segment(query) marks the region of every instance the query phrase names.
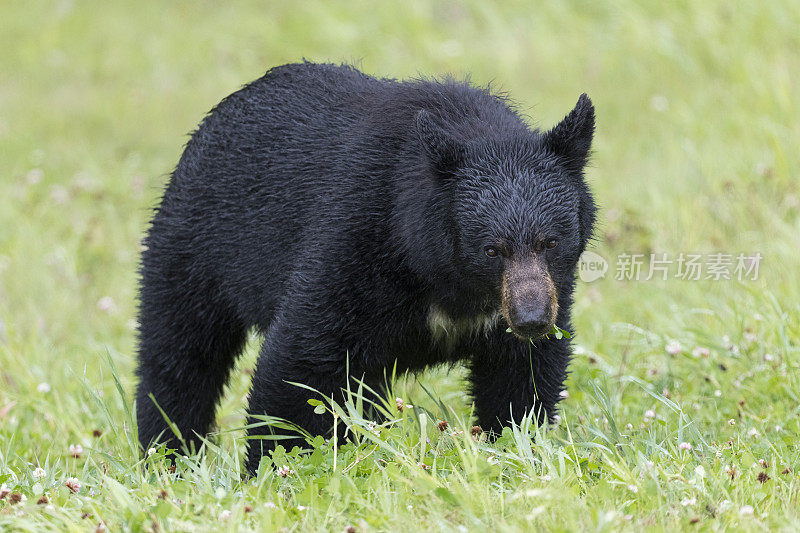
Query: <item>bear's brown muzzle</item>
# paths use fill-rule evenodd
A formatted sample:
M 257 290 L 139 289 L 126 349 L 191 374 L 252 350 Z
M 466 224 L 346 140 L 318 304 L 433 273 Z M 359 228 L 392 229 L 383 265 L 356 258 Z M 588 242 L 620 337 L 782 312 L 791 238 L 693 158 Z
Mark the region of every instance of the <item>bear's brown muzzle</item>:
M 553 328 L 558 311 L 558 303 L 556 289 L 548 270 L 537 258 L 533 257 L 522 261 L 515 261 L 504 271 L 502 279 L 502 294 L 501 313 L 508 323 L 513 333 L 522 339 L 539 338 L 549 333 Z

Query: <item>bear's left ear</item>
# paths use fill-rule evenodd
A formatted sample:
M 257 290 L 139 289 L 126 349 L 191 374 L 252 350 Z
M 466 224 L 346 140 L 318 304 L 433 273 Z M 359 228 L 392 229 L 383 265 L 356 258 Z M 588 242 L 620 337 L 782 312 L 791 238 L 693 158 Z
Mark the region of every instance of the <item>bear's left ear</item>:
M 464 153 L 464 147 L 449 133 L 435 122 L 429 111 L 422 109 L 416 114 L 416 127 L 418 136 L 428 158 L 437 171 L 446 175 L 452 173 L 462 160 Z
M 584 92 L 580 97 L 574 109 L 557 125 L 544 136 L 545 146 L 560 158 L 567 170 L 579 174 L 587 163 L 595 126 L 595 111 L 592 102 Z

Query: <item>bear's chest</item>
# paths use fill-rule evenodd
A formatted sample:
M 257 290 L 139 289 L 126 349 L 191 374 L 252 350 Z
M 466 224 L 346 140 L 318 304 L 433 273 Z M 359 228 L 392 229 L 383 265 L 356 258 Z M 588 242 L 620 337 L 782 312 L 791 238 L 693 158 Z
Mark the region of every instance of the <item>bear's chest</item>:
M 501 314 L 497 311 L 468 317 L 453 317 L 438 305 L 432 304 L 428 310 L 427 323 L 428 330 L 434 343 L 443 343 L 450 348 L 460 341 L 481 335 L 487 335 L 498 323 Z

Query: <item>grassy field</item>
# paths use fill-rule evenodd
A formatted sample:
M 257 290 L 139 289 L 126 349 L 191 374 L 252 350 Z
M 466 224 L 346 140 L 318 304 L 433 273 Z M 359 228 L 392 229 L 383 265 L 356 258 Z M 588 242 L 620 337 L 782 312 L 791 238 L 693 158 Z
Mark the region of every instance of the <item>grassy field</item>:
M 236 530 L 546 530 L 799 529 L 800 483 L 800 183 L 800 5 L 796 2 L 548 2 L 533 8 L 527 2 L 397 3 L 103 2 L 61 1 L 3 2 L 0 12 L 0 388 L 0 530 L 10 530 Z M 395 393 L 406 405 L 400 413 L 391 399 L 392 425 L 374 428 L 350 408 L 334 407 L 359 441 L 339 448 L 318 440 L 312 453 L 278 453 L 255 479 L 241 480 L 244 402 L 259 339 L 253 338 L 218 413 L 218 431 L 203 456 L 181 458 L 173 473 L 160 449 L 141 460 L 132 413 L 136 272 L 140 237 L 189 132 L 216 102 L 269 67 L 301 58 L 354 62 L 371 74 L 396 77 L 452 72 L 508 91 L 537 125 L 547 128 L 565 114 L 585 90 L 597 106 L 598 126 L 593 163 L 588 175 L 602 208 L 594 251 L 610 262 L 605 278 L 580 284 L 575 307 L 576 351 L 560 426 L 550 432 L 524 423 L 491 445 L 471 435 L 470 408 L 459 369 L 434 371 L 398 382 Z M 650 253 L 670 259 L 668 280 L 620 279 L 621 254 L 643 254 L 642 279 L 650 272 Z M 676 278 L 679 254 L 702 253 L 702 280 Z M 757 279 L 736 280 L 736 256 L 761 254 Z M 732 254 L 731 279 L 713 279 L 714 253 Z

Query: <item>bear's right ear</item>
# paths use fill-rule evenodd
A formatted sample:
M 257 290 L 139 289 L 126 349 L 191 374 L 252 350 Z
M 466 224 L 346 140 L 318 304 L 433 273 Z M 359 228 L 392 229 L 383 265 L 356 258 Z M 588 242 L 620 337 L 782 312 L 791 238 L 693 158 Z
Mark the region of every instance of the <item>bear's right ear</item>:
M 421 109 L 416 116 L 416 127 L 418 136 L 427 156 L 436 170 L 444 174 L 449 174 L 453 172 L 461 161 L 464 154 L 464 147 L 446 131 L 436 123 L 428 110 Z
M 595 128 L 595 109 L 589 97 L 584 93 L 580 97 L 574 109 L 557 125 L 551 130 L 545 134 L 545 145 L 560 158 L 567 169 L 572 172 L 580 174 L 587 162 Z

